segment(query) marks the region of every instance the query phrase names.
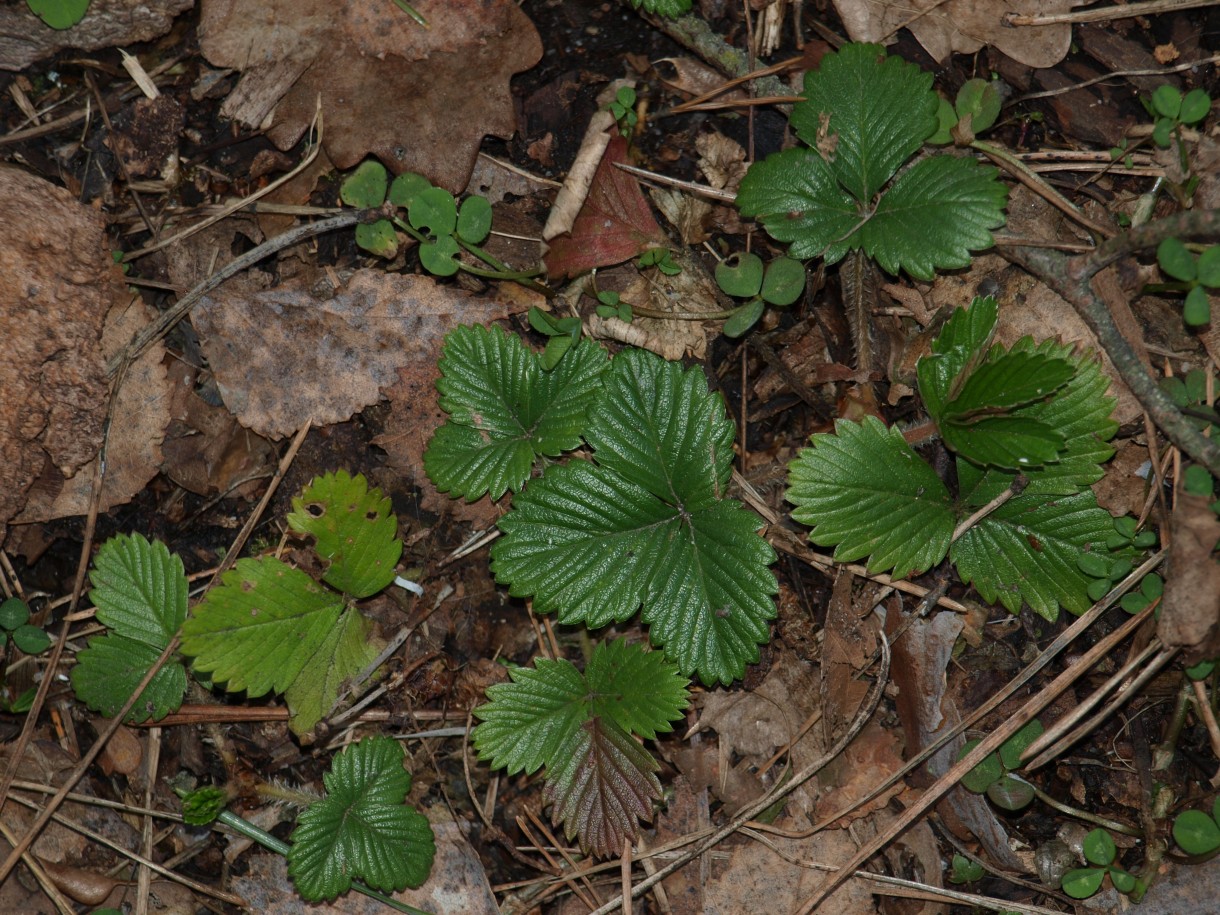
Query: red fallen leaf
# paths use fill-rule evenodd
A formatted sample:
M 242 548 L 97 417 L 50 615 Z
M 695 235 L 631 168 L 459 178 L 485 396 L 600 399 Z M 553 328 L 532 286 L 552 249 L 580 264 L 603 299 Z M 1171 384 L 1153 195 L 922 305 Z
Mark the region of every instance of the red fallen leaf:
M 598 267 L 616 265 L 637 256 L 649 249 L 665 245 L 667 238 L 655 220 L 635 178 L 613 165 L 618 162 L 627 163 L 626 140 L 619 135 L 610 141 L 595 174 L 587 197 L 569 234 L 555 238 L 544 260 L 551 278 L 572 277 Z

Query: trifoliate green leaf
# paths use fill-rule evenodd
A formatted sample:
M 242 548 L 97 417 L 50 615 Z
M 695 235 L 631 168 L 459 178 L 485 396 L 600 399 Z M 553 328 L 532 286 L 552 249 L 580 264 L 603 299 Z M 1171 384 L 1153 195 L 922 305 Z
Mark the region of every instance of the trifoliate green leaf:
M 453 276 L 460 269 L 456 258 L 460 251 L 460 246 L 452 235 L 442 235 L 434 241 L 427 241 L 420 244 L 419 253 L 421 265 L 433 275 L 442 277 Z
M 797 148 L 774 154 L 751 165 L 740 185 L 736 203 L 742 215 L 757 218 L 774 239 L 792 244 L 788 252 L 793 258 L 806 259 L 821 257 L 829 264 L 839 262 L 853 246 L 848 241 L 864 221 L 856 202 L 839 184 L 829 165 L 815 151 Z
M 229 691 L 245 690 L 251 698 L 273 691 L 284 693 L 309 663 L 329 664 L 329 659 L 317 657 L 344 608 L 342 597 L 322 587 L 305 573 L 271 557 L 238 560 L 235 569 L 225 574 L 220 585 L 211 590 L 183 626 L 182 651 L 194 658 L 194 668 L 210 674 L 214 680 L 225 683 Z
M 1178 845 L 1190 855 L 1208 854 L 1220 847 L 1220 826 L 1217 821 L 1200 810 L 1187 810 L 1176 816 L 1172 829 L 1174 838 Z
M 1103 866 L 1111 864 L 1117 855 L 1117 848 L 1112 836 L 1104 828 L 1097 828 L 1088 833 L 1082 843 L 1082 850 L 1087 861 L 1092 864 Z
M 597 719 L 590 719 L 574 731 L 562 748 L 554 766 L 549 768 L 545 796 L 553 805 L 552 822 L 563 823 L 567 839 L 579 836 L 580 846 L 598 856 L 609 857 L 621 853 L 625 841 L 634 842 L 638 835 L 638 820 L 651 820 L 652 802 L 661 798 L 661 785 L 656 775 L 659 765 L 644 748 L 628 734 Z
M 19 626 L 10 633 L 13 643 L 17 649 L 26 654 L 31 655 L 41 654 L 49 648 L 52 640 L 44 630 L 36 626 L 25 624 Z
M 1098 892 L 1106 873 L 1105 869 L 1095 868 L 1078 868 L 1067 871 L 1062 877 L 1061 888 L 1066 895 L 1078 899 L 1086 899 Z
M 860 247 L 886 271 L 896 276 L 902 269 L 917 279 L 932 280 L 937 269 L 967 267 L 973 251 L 990 247 L 994 243 L 990 230 L 1003 225 L 1007 191 L 994 167 L 944 153 L 920 160 L 899 176 L 849 242 L 852 247 Z
M 616 357 L 602 394 L 590 412 L 586 438 L 595 451 L 596 465 L 584 462 L 552 467 L 517 498 L 499 525 L 505 535 L 492 548 L 492 569 L 513 595 L 535 595 L 535 610 L 558 613 L 563 624 L 582 622 L 593 628 L 630 617 L 643 603 L 642 620 L 652 627 L 651 637 L 687 676 L 697 672 L 704 682 L 732 682 L 758 657 L 757 645 L 767 639 L 777 585 L 768 567 L 776 554 L 757 533 L 761 521 L 735 501 L 722 499 L 731 470 L 733 429 L 718 395 L 708 393 L 704 376 L 635 349 Z
M 1090 544 L 1103 541 L 1112 528 L 1112 516 L 1098 506 L 1091 490 L 1047 500 L 1047 495 L 1027 492 L 1001 505 L 968 530 L 953 544 L 950 555 L 962 580 L 973 585 L 987 603 L 1001 602 L 1012 613 L 1018 612 L 1023 601 L 1048 620 L 1057 620 L 1060 605 L 1077 615 L 1092 605 L 1087 593 L 1090 579 L 1078 569 L 1077 558 Z M 978 472 L 961 460 L 957 463 L 968 505 L 976 501 L 966 489 Z
M 971 117 L 970 128 L 973 133 L 980 133 L 994 124 L 1002 108 L 1002 100 L 994 82 L 974 77 L 963 84 L 957 95 L 955 104 L 958 117 Z
M 288 872 L 301 896 L 311 902 L 333 899 L 350 888 L 354 879 L 382 892 L 395 892 L 410 886 L 418 886 L 426 880 L 435 854 L 434 834 L 426 818 L 404 803 L 412 779 L 403 767 L 404 754 L 400 743 L 386 737 L 368 737 L 338 753 L 323 780 L 329 795 L 303 812 L 291 836 L 292 846 L 288 854 Z
M 98 552 L 90 576 L 98 620 L 111 630 L 110 634 L 90 640 L 89 647 L 80 652 L 70 677 L 76 694 L 84 703 L 108 716 L 116 714 L 184 623 L 187 607 L 187 583 L 182 563 L 162 543 L 151 543 L 138 534 L 117 536 L 107 541 Z M 173 659 L 158 672 L 128 716 L 128 721 L 141 722 L 151 717 L 159 719 L 180 706 L 187 685 L 185 669 Z
M 489 492 L 497 500 L 507 489 L 520 490 L 538 456 L 554 456 L 579 446 L 586 412 L 600 390 L 602 375 L 609 364 L 604 349 L 588 341 L 581 341 L 550 371 L 544 371 L 539 356 L 527 349 L 520 339 L 497 328 L 463 326 L 448 334 L 441 363 L 440 404 L 450 415 L 449 421 L 437 430 L 424 455 L 425 472 L 441 491 L 472 501 Z
M 409 208 L 419 194 L 433 185 L 421 175 L 411 172 L 403 172 L 397 176 L 390 185 L 388 198 L 396 207 Z
M 481 758 L 514 773 L 547 767 L 547 796 L 555 802 L 554 821 L 563 821 L 568 838 L 579 834 L 582 846 L 604 856 L 621 850 L 623 838 L 636 838 L 638 818 L 650 818 L 650 802 L 661 795 L 656 763 L 631 735 L 652 739 L 660 731 L 669 731 L 687 703 L 687 689 L 674 664 L 667 662 L 662 654 L 620 640 L 597 645 L 583 675 L 568 660 L 535 659 L 535 667 L 510 670 L 511 682 L 488 687 L 489 703 L 473 710 L 480 723 L 471 735 Z
M 373 663 L 385 646 L 384 640 L 376 637 L 371 621 L 353 608 L 347 608 L 333 628 L 327 632 L 312 661 L 304 667 L 283 694 L 291 712 L 289 727 L 298 735 L 307 733 L 332 711 L 345 684 Z
M 397 520 L 391 509 L 391 501 L 376 488 L 370 489 L 363 475 L 350 476 L 345 470 L 314 478 L 301 496 L 293 499 L 293 511 L 286 519 L 293 530 L 311 535 L 315 540 L 315 550 L 328 565 L 323 580 L 356 599 L 368 597 L 385 588 L 394 578 L 396 565 L 402 553 L 402 543 L 397 537 Z
M 818 545 L 835 547 L 834 559 L 845 562 L 867 557 L 870 572 L 894 569 L 898 578 L 923 572 L 941 560 L 947 552 L 955 521 L 949 493 L 933 469 L 917 456 L 897 429 L 888 429 L 875 417 L 867 417 L 863 423 L 839 420 L 834 434 L 817 434 L 790 466 L 788 500 L 797 506 L 792 518 L 813 528 L 809 538 Z
M 436 187 L 430 187 L 422 190 L 414 196 L 408 210 L 408 218 L 412 227 L 438 238 L 452 235 L 457 225 L 457 206 L 455 198 L 446 190 Z
M 1021 756 L 1044 732 L 1044 728 L 1039 719 L 1035 718 L 1028 722 L 1002 744 L 998 751 L 1001 761 L 1006 769 L 1010 771 L 1017 771 L 1021 766 Z
M 888 56 L 880 45 L 855 43 L 845 45 L 839 52 L 826 55 L 816 70 L 806 71 L 804 82 L 805 100 L 794 105 L 790 122 L 797 135 L 826 158 L 839 182 L 859 201 L 869 202 L 904 163 L 936 129 L 938 100 L 931 88 L 933 75 L 895 56 Z
M 765 303 L 762 298 L 757 298 L 736 309 L 726 321 L 722 329 L 724 335 L 732 339 L 738 338 L 748 331 L 761 317 L 765 309 Z
M 981 794 L 1004 775 L 1003 766 L 997 753 L 993 752 L 989 754 L 972 769 L 962 777 L 961 784 L 970 791 Z M 981 738 L 969 740 L 959 751 L 956 758 L 960 761 L 967 755 L 981 742 Z
M 1163 240 L 1159 245 L 1157 251 L 1157 258 L 1162 270 L 1171 278 L 1184 281 L 1191 281 L 1196 278 L 1197 270 L 1197 264 L 1194 256 L 1180 239 L 1171 236 Z
M 850 250 L 861 249 L 892 274 L 903 270 L 920 279 L 931 279 L 936 268 L 967 266 L 972 250 L 992 245 L 991 229 L 1003 224 L 1006 192 L 994 167 L 944 154 L 921 160 L 894 179 L 900 168 L 937 129 L 940 100 L 931 89 L 931 75 L 885 52 L 878 45 L 850 44 L 823 59 L 820 69 L 806 73 L 805 100 L 795 105 L 790 123 L 811 149 L 784 151 L 752 165 L 742 182 L 736 201 L 743 215 L 757 217 L 775 238 L 791 243 L 790 255 L 797 258 L 822 257 L 834 264 Z
M 11 631 L 27 623 L 31 615 L 28 605 L 20 599 L 15 597 L 11 597 L 0 603 L 0 628 Z

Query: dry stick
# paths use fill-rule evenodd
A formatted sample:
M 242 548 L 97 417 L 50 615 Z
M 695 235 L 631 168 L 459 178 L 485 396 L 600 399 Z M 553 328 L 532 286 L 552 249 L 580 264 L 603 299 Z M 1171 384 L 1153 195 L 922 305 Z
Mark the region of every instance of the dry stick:
M 1155 674 L 1177 655 L 1179 649 L 1160 647 L 1159 651 L 1130 684 L 1125 688 L 1107 705 L 1097 713 L 1062 737 L 1031 761 L 1031 768 L 1037 768 L 1054 758 L 1068 746 L 1070 746 L 1097 727 L 1131 697 L 1139 692 Z M 1159 647 L 1159 643 L 1154 640 L 1153 644 Z
M 1005 22 L 1012 26 L 1036 26 L 1066 23 L 1081 23 L 1105 21 L 1151 15 L 1217 5 L 1215 0 L 1152 0 L 1144 2 L 1116 5 L 1068 13 L 1040 15 L 1029 15 L 1009 14 L 1005 15 Z
M 1199 433 L 1149 374 L 1131 345 L 1119 331 L 1105 304 L 1093 288 L 1091 281 L 1098 272 L 1127 254 L 1155 246 L 1168 237 L 1220 235 L 1220 210 L 1184 212 L 1129 231 L 1102 244 L 1091 255 L 1068 258 L 1054 251 L 1021 247 L 1005 248 L 1001 253 L 1027 270 L 1069 302 L 1093 332 L 1123 380 L 1155 423 L 1176 446 L 1204 466 L 1215 476 L 1220 476 L 1220 445 Z
M 95 842 L 106 846 L 134 862 L 156 872 L 166 879 L 186 887 L 200 894 L 234 905 L 244 907 L 246 903 L 241 897 L 197 882 L 125 848 L 117 842 L 57 813 L 53 813 L 49 818 L 66 827 Z M 34 801 L 15 795 L 13 800 L 32 810 L 40 811 L 40 820 L 47 812 L 49 808 L 40 808 Z
M 634 886 L 631 892 L 631 898 L 638 898 L 662 880 L 704 853 L 747 824 L 756 816 L 794 791 L 841 754 L 871 718 L 878 705 L 888 677 L 890 654 L 888 643 L 882 638 L 883 655 L 880 669 L 869 693 L 848 729 L 828 752 L 795 774 L 793 778 L 744 809 L 726 825 L 718 829 L 672 862 Z M 624 900 L 621 896 L 594 911 L 589 915 L 605 915 L 620 908 Z
M 889 827 L 866 845 L 834 876 L 830 878 L 796 910 L 802 915 L 812 912 L 855 871 L 917 821 L 971 770 L 1059 696 L 1073 681 L 1086 673 L 1092 665 L 1151 615 L 1150 606 L 1099 642 L 1078 662 L 1065 670 L 1050 684 L 1030 698 L 1020 709 L 959 760 Z M 993 708 L 1014 691 L 1013 684 L 1027 680 L 1087 629 L 1110 604 L 1104 601 L 1082 616 L 1058 637 L 1036 660 L 985 706 Z
M 151 807 L 153 803 L 161 752 L 161 727 L 152 727 L 148 734 L 149 749 L 146 766 L 146 783 L 144 801 L 145 807 Z M 148 867 L 141 865 L 138 873 L 135 915 L 148 915 L 152 876 L 152 872 Z M 147 815 L 143 818 L 141 852 L 144 857 L 151 860 L 153 852 L 153 818 Z

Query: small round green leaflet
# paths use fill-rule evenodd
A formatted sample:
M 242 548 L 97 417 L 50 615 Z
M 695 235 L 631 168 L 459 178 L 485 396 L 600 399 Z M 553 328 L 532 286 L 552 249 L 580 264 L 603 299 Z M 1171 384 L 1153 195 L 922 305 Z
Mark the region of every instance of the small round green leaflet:
M 1183 305 L 1183 320 L 1188 326 L 1197 327 L 1209 324 L 1211 320 L 1209 297 L 1205 288 L 1201 286 L 1197 286 L 1188 292 Z
M 1187 810 L 1176 817 L 1172 830 L 1175 841 L 1183 850 L 1192 855 L 1208 854 L 1220 847 L 1220 826 L 1214 818 L 1200 810 Z
M 737 338 L 744 334 L 758 321 L 765 309 L 765 302 L 760 298 L 755 298 L 735 311 L 731 317 L 725 322 L 723 329 L 724 335 L 731 338 Z
M 1006 775 L 988 787 L 986 793 L 987 797 L 1000 808 L 1009 811 L 1018 811 L 1029 805 L 1035 797 L 1032 787 L 1026 783 Z
M 726 294 L 739 298 L 750 298 L 759 294 L 763 284 L 764 268 L 761 258 L 754 253 L 744 253 L 731 256 L 718 264 L 715 270 L 715 276 L 717 283 Z
M 1214 481 L 1207 469 L 1199 465 L 1192 465 L 1185 470 L 1183 477 L 1183 487 L 1188 494 L 1209 498 L 1213 495 Z
M 0 628 L 11 631 L 27 623 L 30 617 L 29 607 L 20 598 L 12 597 L 0 603 Z
M 456 202 L 452 194 L 440 188 L 430 187 L 418 193 L 409 208 L 409 220 L 412 227 L 439 238 L 452 235 L 457 226 L 457 213 Z
M 444 277 L 456 274 L 459 269 L 458 263 L 455 258 L 460 252 L 460 246 L 452 235 L 442 235 L 433 242 L 426 242 L 420 245 L 419 254 L 421 264 L 433 275 Z
M 47 650 L 51 644 L 51 640 L 47 633 L 38 627 L 26 624 L 18 627 L 11 632 L 12 641 L 17 648 L 28 655 L 37 655 Z
M 1061 888 L 1064 893 L 1073 898 L 1084 899 L 1092 896 L 1099 890 L 1106 872 L 1103 868 L 1084 868 L 1069 871 L 1063 877 Z
M 1098 866 L 1108 866 L 1114 861 L 1117 851 L 1113 838 L 1105 829 L 1098 828 L 1091 831 L 1085 838 L 1083 844 L 1083 852 L 1087 861 Z
M 1001 100 L 994 83 L 980 78 L 973 78 L 964 83 L 956 98 L 956 112 L 959 118 L 971 117 L 971 130 L 977 134 L 993 125 L 1001 110 Z
M 1205 89 L 1197 88 L 1188 92 L 1181 102 L 1177 120 L 1186 125 L 1194 125 L 1204 120 L 1210 112 L 1212 101 Z
M 484 196 L 472 196 L 463 201 L 459 213 L 457 223 L 457 234 L 465 242 L 476 245 L 482 243 L 488 236 L 492 222 L 492 206 Z
M 1185 669 L 1184 673 L 1192 680 L 1204 680 L 1210 677 L 1215 669 L 1216 663 L 1216 659 L 1212 659 L 1202 661 L 1195 665 Z
M 388 198 L 396 207 L 409 208 L 419 194 L 433 185 L 421 175 L 411 172 L 404 172 L 396 177 L 390 187 Z
M 356 226 L 355 235 L 356 241 L 359 247 L 375 255 L 391 259 L 398 251 L 398 240 L 392 225 L 388 220 L 382 219 L 372 223 L 361 223 Z
M 1158 87 L 1152 94 L 1152 106 L 1158 114 L 1168 118 L 1178 119 L 1182 105 L 1182 96 L 1174 87 L 1167 84 Z
M 789 257 L 780 257 L 768 263 L 763 279 L 760 296 L 768 303 L 778 307 L 785 307 L 797 301 L 805 290 L 806 274 L 804 266 L 801 262 Z
M 976 793 L 985 793 L 989 787 L 1003 776 L 1003 767 L 997 753 L 991 753 L 962 778 L 961 784 L 969 790 Z M 959 760 L 967 755 L 980 743 L 982 739 L 975 739 L 966 743 L 958 755 Z
M 87 12 L 90 0 L 27 0 L 28 7 L 49 27 L 58 30 L 69 29 L 81 21 Z
M 1163 271 L 1169 276 L 1175 279 L 1187 282 L 1195 281 L 1197 274 L 1197 268 L 1195 259 L 1181 240 L 1175 237 L 1170 237 L 1163 240 L 1157 248 L 1157 259 Z
M 380 206 L 386 198 L 388 175 L 384 166 L 376 160 L 370 159 L 361 163 L 343 183 L 340 188 L 340 198 L 345 205 L 363 208 Z
M 1214 288 L 1220 288 L 1220 245 L 1214 245 L 1209 247 L 1201 253 L 1197 262 L 1197 279 L 1202 285 Z

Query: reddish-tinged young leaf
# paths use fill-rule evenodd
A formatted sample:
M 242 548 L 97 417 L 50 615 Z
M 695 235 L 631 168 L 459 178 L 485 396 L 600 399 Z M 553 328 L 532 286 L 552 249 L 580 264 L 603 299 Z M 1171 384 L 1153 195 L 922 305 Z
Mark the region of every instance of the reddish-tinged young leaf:
M 626 140 L 620 136 L 611 139 L 593 179 L 588 196 L 569 234 L 553 240 L 545 261 L 548 272 L 554 278 L 577 275 L 595 268 L 622 263 L 650 248 L 665 244 L 667 239 L 655 220 L 635 178 L 615 166 L 617 162 L 627 163 Z
M 579 835 L 582 844 L 598 856 L 609 857 L 621 852 L 625 840 L 636 841 L 638 819 L 652 820 L 652 800 L 661 798 L 661 786 L 654 772 L 660 767 L 645 748 L 613 722 L 595 717 L 585 722 L 571 735 L 559 754 L 559 763 L 548 769 L 547 799 L 553 803 L 552 821 L 564 823 L 565 834 L 570 839 Z

